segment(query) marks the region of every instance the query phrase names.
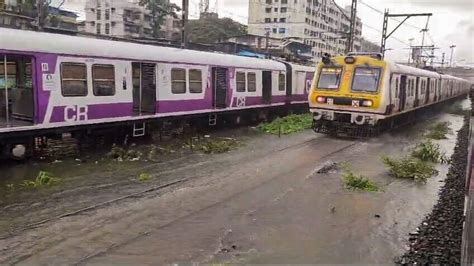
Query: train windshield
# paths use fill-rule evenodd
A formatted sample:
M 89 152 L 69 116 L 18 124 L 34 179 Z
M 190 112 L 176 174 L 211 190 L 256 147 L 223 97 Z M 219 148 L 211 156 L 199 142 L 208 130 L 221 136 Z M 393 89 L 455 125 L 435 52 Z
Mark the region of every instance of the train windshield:
M 335 67 L 329 68 L 325 67 L 321 69 L 318 85 L 318 89 L 338 89 L 339 87 L 342 76 L 342 68 L 333 68 Z
M 352 91 L 369 92 L 377 92 L 380 77 L 381 69 L 375 68 L 367 68 L 363 67 L 365 68 L 356 68 L 352 85 Z

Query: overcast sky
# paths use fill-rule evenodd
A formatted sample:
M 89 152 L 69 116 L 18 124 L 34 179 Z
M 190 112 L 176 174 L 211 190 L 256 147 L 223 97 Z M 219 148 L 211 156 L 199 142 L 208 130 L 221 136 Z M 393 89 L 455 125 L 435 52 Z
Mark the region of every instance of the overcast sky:
M 434 44 L 441 49 L 435 52 L 441 62 L 441 54 L 445 51 L 447 62 L 450 57 L 449 45 L 457 45 L 454 58 L 458 65 L 474 64 L 474 0 L 358 0 L 358 14 L 364 25 L 362 34 L 366 39 L 380 44 L 383 15 L 373 9 L 382 11 L 386 8 L 390 8 L 390 13 L 434 13 L 429 22 L 429 34 L 426 38 L 426 44 Z M 395 49 L 387 52 L 387 57 L 397 60 L 407 60 L 409 51 L 407 50 L 410 38 L 414 38 L 413 45 L 421 45 L 421 34 L 419 28 L 423 28 L 427 21 L 426 17 L 413 18 L 408 19 L 407 25 L 400 27 L 387 44 L 387 48 Z M 218 1 L 219 15 L 225 17 L 230 17 L 242 23 L 247 24 L 248 0 L 210 0 L 212 10 Z M 67 0 L 66 7 L 78 11 L 82 11 L 85 0 Z M 198 15 L 199 0 L 190 0 L 190 17 L 195 19 Z M 350 4 L 352 0 L 336 0 L 337 3 L 343 7 Z M 393 29 L 398 22 L 389 19 L 389 28 Z M 182 0 L 171 0 L 180 6 Z

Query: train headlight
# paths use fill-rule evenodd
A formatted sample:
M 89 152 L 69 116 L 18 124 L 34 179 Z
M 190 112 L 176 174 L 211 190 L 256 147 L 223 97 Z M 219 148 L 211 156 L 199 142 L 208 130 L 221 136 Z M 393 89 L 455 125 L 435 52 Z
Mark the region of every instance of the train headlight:
M 365 100 L 362 102 L 362 106 L 367 107 L 371 107 L 373 106 L 373 102 L 370 100 Z
M 318 96 L 316 99 L 317 102 L 320 103 L 326 103 L 326 98 L 321 96 Z

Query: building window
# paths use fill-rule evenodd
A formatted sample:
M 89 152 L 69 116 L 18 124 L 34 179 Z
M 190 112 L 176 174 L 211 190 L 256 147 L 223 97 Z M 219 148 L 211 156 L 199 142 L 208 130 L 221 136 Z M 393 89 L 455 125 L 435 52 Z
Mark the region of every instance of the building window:
M 281 0 L 281 4 L 287 4 L 288 2 L 288 0 Z
M 97 34 L 101 34 L 101 25 L 102 24 L 98 23 L 96 25 L 96 32 Z
M 96 64 L 92 66 L 93 88 L 93 92 L 95 96 L 111 96 L 115 95 L 115 71 L 113 65 L 100 65 Z
M 278 8 L 274 8 L 274 12 L 278 12 Z
M 271 23 L 271 18 L 265 18 L 265 23 Z
M 271 13 L 272 8 L 267 8 L 265 9 L 266 13 Z
M 284 28 L 279 28 L 279 33 L 282 34 L 286 33 L 286 29 Z
M 107 23 L 105 25 L 105 34 L 108 35 L 110 34 L 110 25 L 111 24 Z
M 101 20 L 101 9 L 97 9 L 96 15 L 96 19 L 99 20 Z
M 282 13 L 286 13 L 287 12 L 287 8 L 286 7 L 282 7 L 281 9 L 280 7 L 280 12 Z
M 110 20 L 110 9 L 105 9 L 105 20 Z
M 196 70 L 193 69 L 189 70 L 189 87 L 190 93 L 202 93 L 203 90 L 202 85 L 202 74 L 201 70 Z
M 272 0 L 266 0 L 267 5 L 268 4 L 272 4 Z
M 182 94 L 186 93 L 186 71 L 187 70 L 183 69 L 174 68 L 171 72 L 172 92 L 174 94 Z
M 245 92 L 246 90 L 246 80 L 245 73 L 243 72 L 237 72 L 236 81 L 236 86 L 237 84 L 236 91 L 239 92 Z
M 286 23 L 286 18 L 280 18 L 280 22 L 282 23 Z
M 285 91 L 286 89 L 286 78 L 285 74 L 279 74 L 279 91 Z
M 272 29 L 273 33 L 277 33 L 277 28 L 274 28 Z
M 254 73 L 247 73 L 247 88 L 248 92 L 256 92 L 256 74 Z
M 86 64 L 80 63 L 61 63 L 61 86 L 62 96 L 68 97 L 87 96 L 88 92 L 87 91 L 87 69 Z

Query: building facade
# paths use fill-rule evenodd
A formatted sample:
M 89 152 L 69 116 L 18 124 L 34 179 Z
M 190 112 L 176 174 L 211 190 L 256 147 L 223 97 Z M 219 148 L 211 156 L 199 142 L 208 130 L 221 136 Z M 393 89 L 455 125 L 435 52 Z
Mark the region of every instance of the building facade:
M 90 33 L 102 35 L 108 35 L 116 37 L 135 38 L 152 38 L 153 31 L 152 29 L 150 12 L 144 7 L 139 5 L 139 0 L 87 0 L 85 7 L 85 11 L 86 19 L 84 27 L 84 31 Z M 160 38 L 173 39 L 180 31 L 180 25 L 178 20 L 171 17 L 167 17 L 160 32 Z
M 312 47 L 311 53 L 317 62 L 325 52 L 333 55 L 344 54 L 346 49 L 346 43 L 350 27 L 350 20 L 351 14 L 350 7 L 342 8 L 335 3 L 334 0 L 254 0 L 249 2 L 249 15 L 248 28 L 249 34 L 264 36 L 268 34 L 272 38 L 298 38 Z M 361 20 L 357 18 L 353 51 L 359 51 L 361 46 L 360 40 L 361 40 L 362 25 Z

